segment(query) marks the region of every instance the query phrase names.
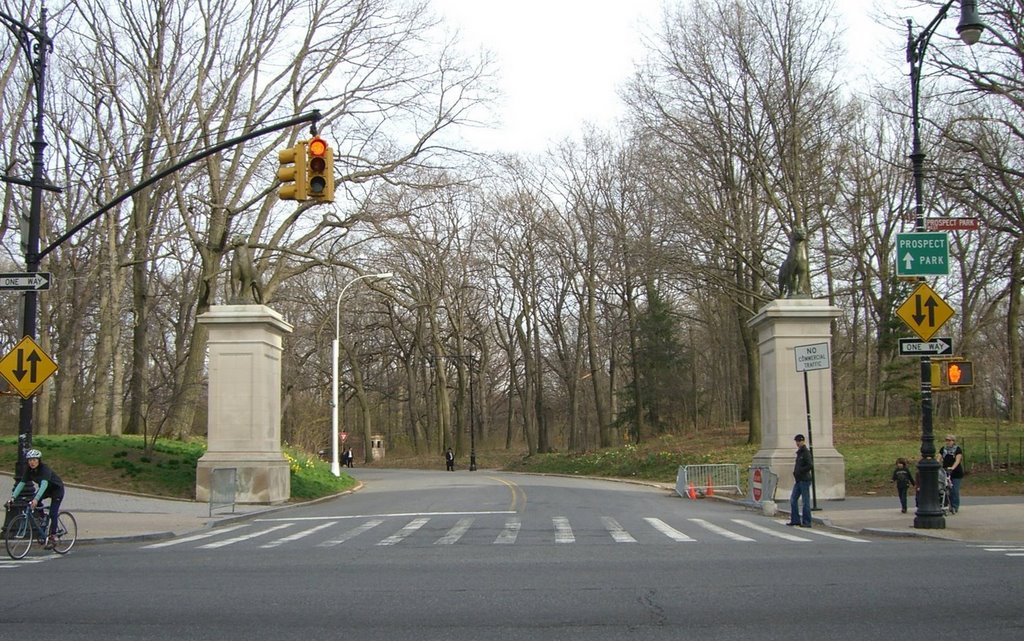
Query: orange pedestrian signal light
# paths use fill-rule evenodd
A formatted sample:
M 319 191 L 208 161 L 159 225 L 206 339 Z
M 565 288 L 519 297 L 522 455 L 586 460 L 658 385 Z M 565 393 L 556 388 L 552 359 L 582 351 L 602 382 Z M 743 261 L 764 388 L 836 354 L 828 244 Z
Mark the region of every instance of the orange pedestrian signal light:
M 973 363 L 969 361 L 952 361 L 947 364 L 946 377 L 950 388 L 971 387 L 974 385 L 973 370 Z
M 306 163 L 307 173 L 307 195 L 311 198 L 323 202 L 334 202 L 333 152 L 325 140 L 317 136 L 308 141 L 307 146 L 308 155 Z

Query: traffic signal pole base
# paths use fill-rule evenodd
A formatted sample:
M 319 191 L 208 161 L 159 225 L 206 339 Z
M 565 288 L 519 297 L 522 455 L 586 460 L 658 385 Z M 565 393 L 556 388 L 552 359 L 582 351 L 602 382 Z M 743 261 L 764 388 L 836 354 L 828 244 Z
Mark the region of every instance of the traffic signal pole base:
M 946 524 L 939 496 L 939 472 L 940 464 L 934 458 L 926 458 L 918 461 L 918 507 L 914 521 L 914 529 L 945 529 Z

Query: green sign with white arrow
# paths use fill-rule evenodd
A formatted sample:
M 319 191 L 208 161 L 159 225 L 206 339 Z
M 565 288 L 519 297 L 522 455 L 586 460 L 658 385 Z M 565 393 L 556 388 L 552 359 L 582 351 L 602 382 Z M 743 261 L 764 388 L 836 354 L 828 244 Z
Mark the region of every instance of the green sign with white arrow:
M 897 244 L 896 248 L 897 262 L 897 275 L 910 277 L 915 276 L 944 276 L 949 274 L 949 255 L 948 234 L 944 232 L 914 232 L 897 234 Z

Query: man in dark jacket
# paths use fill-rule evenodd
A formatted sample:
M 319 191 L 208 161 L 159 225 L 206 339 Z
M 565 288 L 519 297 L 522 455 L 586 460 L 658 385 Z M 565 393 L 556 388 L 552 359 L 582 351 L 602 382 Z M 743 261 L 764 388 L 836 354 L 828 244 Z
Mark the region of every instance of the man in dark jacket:
M 797 434 L 794 439 L 797 449 L 794 470 L 794 483 L 790 499 L 790 519 L 787 525 L 805 527 L 810 528 L 812 523 L 810 497 L 813 464 L 810 452 L 805 443 L 805 437 L 801 434 Z M 802 511 L 798 509 L 798 503 L 802 499 Z

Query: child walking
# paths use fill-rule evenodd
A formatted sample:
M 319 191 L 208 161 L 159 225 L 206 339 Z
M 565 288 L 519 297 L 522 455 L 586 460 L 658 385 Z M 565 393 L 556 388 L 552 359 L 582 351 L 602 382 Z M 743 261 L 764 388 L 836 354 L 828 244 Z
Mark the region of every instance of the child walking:
M 910 471 L 907 467 L 906 459 L 901 457 L 897 459 L 895 468 L 892 475 L 892 481 L 895 482 L 901 506 L 901 513 L 907 513 L 907 500 L 908 488 L 912 486 L 916 487 L 915 481 Z

